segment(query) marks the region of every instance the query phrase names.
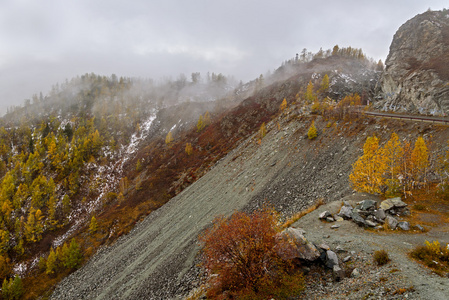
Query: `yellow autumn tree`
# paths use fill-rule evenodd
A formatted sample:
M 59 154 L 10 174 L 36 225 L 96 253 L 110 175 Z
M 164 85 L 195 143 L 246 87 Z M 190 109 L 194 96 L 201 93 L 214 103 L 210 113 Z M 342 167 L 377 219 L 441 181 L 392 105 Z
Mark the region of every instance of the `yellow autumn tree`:
M 204 126 L 205 127 L 209 126 L 211 123 L 211 119 L 210 114 L 207 110 L 206 113 L 205 113 L 203 118 Z
M 324 93 L 328 91 L 329 87 L 329 78 L 327 74 L 325 74 L 322 80 L 320 88 L 320 92 Z
M 280 110 L 283 111 L 287 108 L 287 102 L 285 97 L 283 100 L 283 101 L 280 106 Z
M 424 140 L 420 135 L 415 142 L 414 148 L 411 153 L 411 162 L 412 174 L 415 181 L 421 182 L 425 183 L 426 179 L 426 172 L 429 165 L 429 158 L 428 149 Z
M 92 235 L 93 234 L 98 230 L 98 224 L 96 218 L 93 216 L 92 215 L 91 221 L 89 227 L 89 231 Z
M 400 173 L 401 169 L 401 163 L 404 152 L 398 137 L 397 133 L 392 133 L 389 141 L 385 145 L 383 149 L 384 156 L 387 169 L 386 168 L 387 175 L 386 184 L 388 188 L 388 192 L 393 194 L 399 191 L 400 186 L 400 182 L 398 177 Z
M 168 146 L 173 140 L 172 132 L 170 131 L 169 131 L 166 137 L 165 142 Z
M 259 134 L 261 139 L 265 137 L 266 133 L 266 127 L 265 123 L 262 123 L 262 124 L 259 130 Z
M 315 96 L 313 91 L 314 85 L 313 87 L 312 81 L 309 81 L 306 91 L 305 98 L 308 103 L 313 103 L 315 99 Z
M 317 131 L 316 127 L 314 123 L 314 121 L 312 121 L 312 123 L 308 130 L 308 138 L 311 140 L 315 139 L 317 136 Z
M 188 153 L 186 154 L 190 156 L 193 152 L 193 148 L 191 144 L 192 143 L 187 143 L 185 148 L 185 152 Z
M 197 132 L 200 132 L 205 126 L 204 119 L 202 115 L 201 114 L 197 123 Z
M 377 137 L 374 136 L 368 137 L 363 147 L 363 154 L 353 165 L 353 170 L 349 177 L 349 179 L 352 185 L 353 189 L 359 192 L 376 193 L 382 193 L 381 189 L 385 182 L 383 175 L 387 167 L 383 153 L 382 148 L 379 148 L 379 141 Z

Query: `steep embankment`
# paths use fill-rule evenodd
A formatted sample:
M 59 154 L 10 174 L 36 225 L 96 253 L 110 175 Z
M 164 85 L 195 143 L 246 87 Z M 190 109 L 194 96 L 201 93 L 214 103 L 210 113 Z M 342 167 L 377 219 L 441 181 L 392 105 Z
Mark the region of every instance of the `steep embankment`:
M 324 197 L 326 201 L 338 200 L 351 192 L 347 179 L 353 162 L 359 156 L 366 137 L 375 133 L 385 141 L 393 129 L 401 136 L 413 139 L 421 132 L 441 137 L 447 132 L 444 128 L 398 121 L 378 121 L 374 119 L 365 119 L 346 123 L 342 121 L 329 125 L 318 116 L 316 123 L 321 133 L 317 140 L 310 141 L 305 136 L 313 117 L 297 115 L 298 107 L 292 107 L 289 114 L 280 116 L 269 123 L 267 135 L 258 146 L 256 135 L 246 140 L 219 162 L 204 176 L 143 221 L 128 235 L 121 238 L 113 245 L 98 252 L 87 265 L 70 276 L 59 285 L 51 299 L 106 299 L 112 297 L 123 299 L 163 299 L 180 297 L 185 294 L 200 281 L 199 270 L 195 265 L 197 251 L 196 238 L 203 228 L 209 225 L 215 216 L 222 214 L 228 215 L 237 209 L 253 209 L 268 202 L 287 215 L 306 207 L 320 197 Z

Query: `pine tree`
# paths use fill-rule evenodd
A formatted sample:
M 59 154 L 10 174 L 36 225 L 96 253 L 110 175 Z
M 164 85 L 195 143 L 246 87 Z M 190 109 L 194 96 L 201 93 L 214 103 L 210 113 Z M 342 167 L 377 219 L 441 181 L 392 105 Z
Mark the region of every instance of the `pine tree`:
M 98 230 L 98 224 L 96 219 L 95 216 L 92 216 L 91 221 L 89 227 L 89 231 L 92 235 L 93 234 Z
M 372 193 L 381 193 L 381 189 L 384 184 L 384 179 L 383 175 L 387 167 L 385 161 L 382 149 L 379 146 L 377 137 L 373 136 L 374 137 L 368 137 L 363 147 L 364 154 L 353 164 L 353 170 L 349 177 L 349 178 L 354 190 L 361 192 Z
M 317 130 L 315 126 L 314 121 L 312 121 L 312 123 L 308 130 L 308 138 L 311 140 L 315 139 L 317 136 Z
M 69 269 L 74 269 L 78 267 L 80 265 L 82 258 L 80 247 L 74 238 L 71 239 L 70 245 L 68 249 L 68 256 L 65 263 L 65 267 Z
M 172 132 L 170 131 L 169 131 L 166 137 L 165 142 L 168 146 L 173 140 Z
M 46 274 L 53 274 L 55 271 L 57 267 L 57 257 L 55 252 L 52 247 L 51 249 L 47 259 L 46 270 Z
M 206 111 L 203 118 L 204 126 L 205 127 L 209 126 L 211 123 L 211 119 L 209 111 Z

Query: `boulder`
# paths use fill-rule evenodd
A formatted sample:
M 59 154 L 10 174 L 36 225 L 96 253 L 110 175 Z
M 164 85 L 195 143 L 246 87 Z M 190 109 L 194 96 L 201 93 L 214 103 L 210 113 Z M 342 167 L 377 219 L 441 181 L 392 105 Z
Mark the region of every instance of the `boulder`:
M 345 205 L 341 207 L 340 211 L 337 215 L 345 219 L 351 219 L 351 216 L 353 208 L 351 206 L 347 206 Z
M 320 257 L 320 253 L 316 247 L 311 243 L 302 235 L 300 230 L 291 227 L 286 229 L 280 233 L 281 237 L 287 239 L 293 247 L 288 249 L 278 249 L 278 252 L 281 257 L 286 260 L 289 259 L 296 259 L 306 260 L 311 262 L 315 260 Z
M 398 225 L 398 221 L 396 220 L 397 219 L 391 216 L 387 216 L 385 220 L 387 224 L 388 227 L 393 230 L 396 229 L 397 225 Z
M 410 226 L 409 222 L 403 221 L 401 223 L 400 221 L 397 225 L 397 227 L 398 227 L 403 230 L 406 231 L 410 230 Z
M 320 212 L 319 219 L 325 219 L 329 217 L 332 217 L 332 215 L 329 211 L 325 211 L 321 213 Z
M 426 231 L 425 230 L 423 226 L 422 228 L 422 226 L 418 224 L 418 225 L 415 226 L 416 228 L 422 232 Z
M 403 208 L 407 206 L 407 204 L 406 203 L 402 201 L 400 197 L 395 197 L 397 198 L 393 198 L 387 199 L 381 202 L 380 207 L 382 209 L 385 211 L 388 211 L 395 208 Z
M 338 265 L 338 258 L 335 252 L 331 251 L 332 250 L 327 250 L 326 253 L 326 260 L 325 264 L 328 268 L 332 269 L 334 265 Z
M 344 220 L 343 218 L 337 215 L 334 215 L 334 217 L 335 221 L 340 222 Z
M 361 210 L 366 211 L 371 210 L 375 210 L 377 207 L 377 202 L 374 200 L 362 200 L 357 207 L 358 208 Z
M 374 211 L 374 217 L 379 221 L 383 221 L 386 217 L 386 215 L 385 210 L 381 209 L 378 209 Z
M 362 218 L 359 213 L 358 213 L 354 211 L 354 212 L 351 213 L 351 217 L 352 219 L 357 225 L 362 226 L 366 226 L 365 219 Z

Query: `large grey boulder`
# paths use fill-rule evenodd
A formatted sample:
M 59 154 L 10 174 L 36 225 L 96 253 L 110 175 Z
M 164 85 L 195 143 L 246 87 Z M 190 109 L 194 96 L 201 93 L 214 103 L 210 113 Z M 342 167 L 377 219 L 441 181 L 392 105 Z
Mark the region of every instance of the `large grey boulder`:
M 406 231 L 410 230 L 410 226 L 409 222 L 403 221 L 401 223 L 400 221 L 397 225 L 397 227 L 405 231 Z
M 367 225 L 364 218 L 359 215 L 361 214 L 357 213 L 359 212 L 353 211 L 351 215 L 351 217 L 354 223 L 355 223 L 360 226 L 365 226 Z
M 301 231 L 295 228 L 289 228 L 286 229 L 280 233 L 281 238 L 288 240 L 293 247 L 286 249 L 278 249 L 278 253 L 282 259 L 288 260 L 293 259 L 297 259 L 306 260 L 311 262 L 315 260 L 320 257 L 320 253 L 316 247 L 311 243 L 302 235 Z
M 379 209 L 374 212 L 374 216 L 376 220 L 381 221 L 385 220 L 386 216 L 385 210 L 381 209 Z
M 359 209 L 364 211 L 375 210 L 377 207 L 377 201 L 373 200 L 364 200 L 360 202 L 360 204 L 356 207 Z
M 399 209 L 404 208 L 408 205 L 406 203 L 402 201 L 400 197 L 395 197 L 397 198 L 393 198 L 387 199 L 381 202 L 380 207 L 380 209 L 383 209 L 384 211 L 388 211 L 392 209 Z
M 337 215 L 345 219 L 351 219 L 351 216 L 353 208 L 352 207 L 348 205 L 343 205 L 345 206 L 342 206 L 338 214 Z
M 385 220 L 386 223 L 389 228 L 393 230 L 397 228 L 398 223 L 397 219 L 391 216 L 387 216 Z

